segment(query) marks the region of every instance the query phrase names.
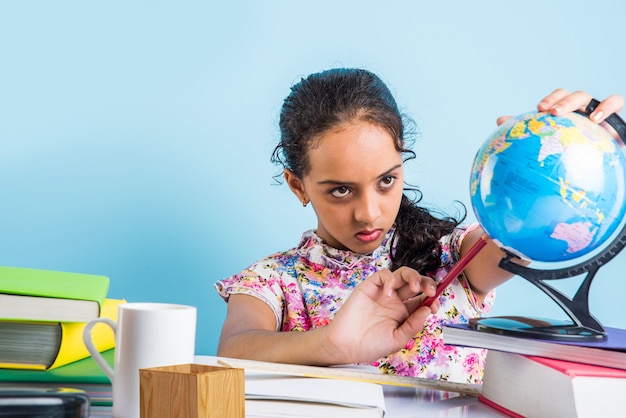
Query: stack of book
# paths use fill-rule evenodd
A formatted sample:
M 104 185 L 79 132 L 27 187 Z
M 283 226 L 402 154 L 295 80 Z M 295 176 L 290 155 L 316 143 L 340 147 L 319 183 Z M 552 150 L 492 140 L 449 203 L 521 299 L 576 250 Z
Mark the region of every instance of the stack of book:
M 626 410 L 626 330 L 606 327 L 608 335 L 607 340 L 570 342 L 512 336 L 476 330 L 468 325 L 451 324 L 443 327 L 444 344 L 488 349 L 480 400 L 510 416 L 521 417 L 623 417 Z
M 82 334 L 87 322 L 102 316 L 116 320 L 118 305 L 125 301 L 106 298 L 109 285 L 108 277 L 103 276 L 13 267 L 0 267 L 0 368 L 50 370 L 87 357 L 89 353 L 84 345 Z M 94 342 L 99 351 L 105 351 L 114 347 L 114 336 L 112 330 L 105 325 L 98 324 L 93 330 Z
M 107 298 L 109 278 L 105 276 L 13 267 L 0 267 L 0 381 L 4 385 L 16 384 L 61 385 L 77 387 L 83 384 L 97 385 L 83 388 L 93 395 L 92 402 L 104 398 L 104 402 L 110 402 L 110 382 L 91 358 L 83 342 L 83 331 L 89 321 L 101 317 L 117 320 L 118 307 L 125 300 Z M 104 324 L 96 324 L 92 330 L 93 343 L 100 352 L 113 351 L 115 340 L 113 330 Z

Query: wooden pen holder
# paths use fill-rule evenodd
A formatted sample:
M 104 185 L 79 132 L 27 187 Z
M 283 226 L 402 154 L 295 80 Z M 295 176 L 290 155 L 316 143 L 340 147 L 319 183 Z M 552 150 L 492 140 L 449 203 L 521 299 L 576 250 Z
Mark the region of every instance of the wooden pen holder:
M 245 416 L 245 378 L 243 369 L 215 366 L 192 364 L 140 369 L 140 418 L 170 418 L 174 417 L 195 418 L 236 418 Z

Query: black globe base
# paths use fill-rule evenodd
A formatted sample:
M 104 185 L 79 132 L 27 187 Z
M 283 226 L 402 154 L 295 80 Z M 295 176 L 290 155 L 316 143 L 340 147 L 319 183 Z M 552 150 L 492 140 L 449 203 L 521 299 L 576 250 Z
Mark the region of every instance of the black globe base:
M 469 326 L 474 329 L 481 331 L 503 335 L 518 337 L 560 341 L 572 341 L 576 342 L 587 341 L 602 341 L 606 339 L 606 333 L 602 330 L 592 329 L 581 325 L 577 325 L 572 322 L 541 318 L 514 316 L 498 316 L 500 317 L 478 318 L 470 319 Z

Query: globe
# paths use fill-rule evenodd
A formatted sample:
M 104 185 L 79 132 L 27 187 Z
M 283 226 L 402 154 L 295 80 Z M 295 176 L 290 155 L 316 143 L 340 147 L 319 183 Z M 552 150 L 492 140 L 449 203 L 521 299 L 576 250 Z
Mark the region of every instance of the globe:
M 578 113 L 556 116 L 541 112 L 529 112 L 510 119 L 491 134 L 477 152 L 472 166 L 470 184 L 471 203 L 477 218 L 487 234 L 504 248 L 517 255 L 532 260 L 546 262 L 565 261 L 584 256 L 606 243 L 620 224 L 625 212 L 626 162 L 617 142 L 606 129 Z

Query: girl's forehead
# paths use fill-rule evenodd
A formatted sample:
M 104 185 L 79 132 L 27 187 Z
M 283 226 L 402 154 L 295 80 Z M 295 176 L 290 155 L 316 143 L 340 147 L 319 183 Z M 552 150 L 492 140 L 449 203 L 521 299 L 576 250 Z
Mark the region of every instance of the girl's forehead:
M 379 176 L 402 162 L 402 155 L 396 148 L 395 140 L 386 130 L 375 124 L 367 122 L 359 122 L 350 124 L 326 133 L 318 138 L 315 146 L 308 150 L 309 175 L 321 181 L 328 177 L 338 181 L 365 179 Z
M 313 141 L 309 151 L 321 150 L 321 152 L 327 152 L 334 153 L 338 151 L 350 150 L 354 148 L 390 148 L 397 152 L 395 140 L 387 130 L 380 126 L 371 122 L 358 120 L 354 121 L 346 122 L 320 135 Z

